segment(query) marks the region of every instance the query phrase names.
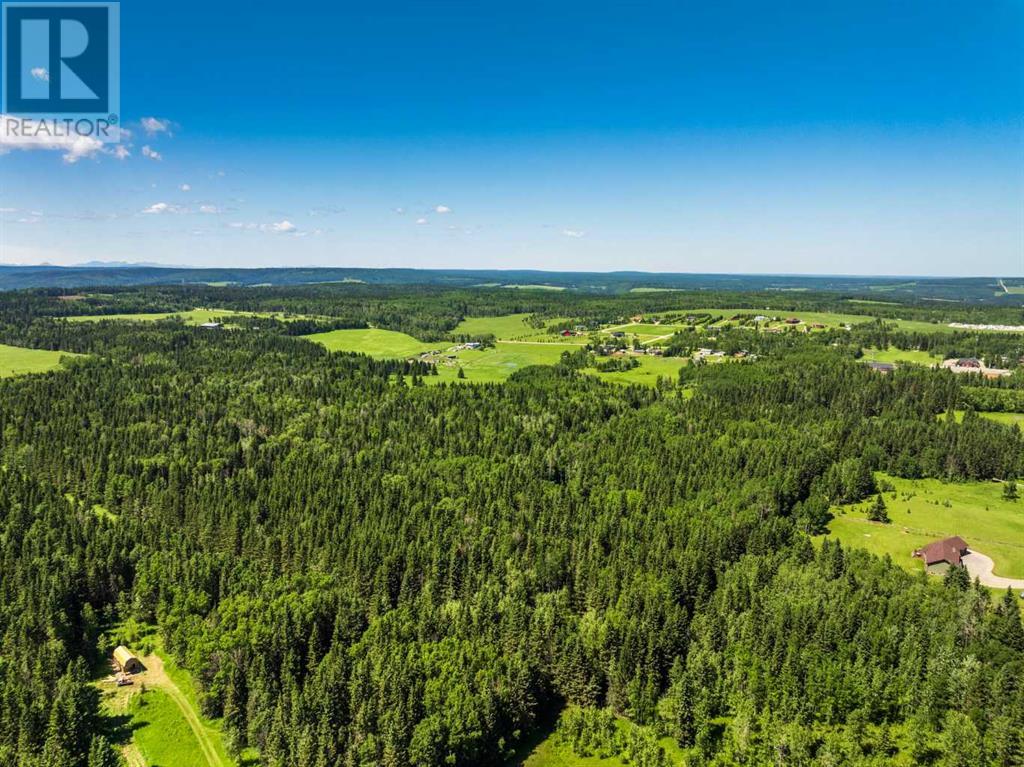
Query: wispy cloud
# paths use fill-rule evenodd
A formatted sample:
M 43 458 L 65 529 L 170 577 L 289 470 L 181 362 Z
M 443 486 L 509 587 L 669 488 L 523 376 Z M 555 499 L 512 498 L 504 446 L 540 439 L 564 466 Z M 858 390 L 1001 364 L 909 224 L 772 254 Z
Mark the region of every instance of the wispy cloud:
M 285 219 L 278 222 L 267 223 L 245 222 L 232 222 L 226 225 L 232 229 L 248 231 L 257 231 L 274 234 L 295 234 L 300 233 L 298 227 L 289 220 Z
M 428 219 L 424 217 L 421 217 L 417 219 L 415 223 L 418 225 L 424 225 L 428 224 Z
M 191 185 L 187 183 L 184 183 L 179 186 L 180 191 L 184 192 L 188 192 L 192 189 Z
M 15 150 L 29 151 L 34 150 L 49 150 L 63 152 L 64 163 L 73 164 L 84 158 L 88 158 L 105 151 L 103 143 L 95 137 L 74 135 L 51 135 L 51 132 L 42 128 L 40 122 L 28 118 L 10 117 L 0 113 L 0 155 Z
M 159 161 L 163 159 L 161 153 L 153 149 L 147 145 L 143 145 L 142 152 L 143 156 L 155 161 Z
M 151 117 L 143 117 L 140 121 L 141 126 L 148 136 L 154 136 L 163 133 L 170 135 L 171 121 L 164 119 L 149 116 Z
M 48 70 L 43 67 L 35 67 L 30 70 L 31 77 L 44 82 L 50 82 L 50 75 Z
M 586 236 L 586 232 L 581 230 L 567 229 L 562 230 L 561 235 L 572 238 L 582 238 Z
M 143 214 L 185 213 L 187 209 L 182 207 L 164 202 L 158 202 L 151 205 L 142 211 Z
M 451 208 L 445 205 L 439 204 L 434 207 L 434 212 L 441 214 L 447 214 L 452 212 Z
M 200 213 L 207 214 L 217 214 L 222 212 L 221 209 L 214 205 L 206 204 L 201 204 L 198 209 Z

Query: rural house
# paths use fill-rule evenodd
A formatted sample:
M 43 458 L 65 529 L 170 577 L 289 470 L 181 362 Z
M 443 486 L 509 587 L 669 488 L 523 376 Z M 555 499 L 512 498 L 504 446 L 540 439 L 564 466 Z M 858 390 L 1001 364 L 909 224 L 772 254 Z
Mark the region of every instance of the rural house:
M 141 672 L 145 669 L 138 658 L 129 650 L 125 646 L 121 645 L 116 647 L 113 653 L 113 659 L 122 672 L 129 674 Z
M 927 545 L 913 552 L 913 556 L 924 561 L 927 572 L 935 574 L 945 573 L 951 566 L 962 566 L 962 556 L 968 552 L 967 544 L 960 536 L 954 536 Z

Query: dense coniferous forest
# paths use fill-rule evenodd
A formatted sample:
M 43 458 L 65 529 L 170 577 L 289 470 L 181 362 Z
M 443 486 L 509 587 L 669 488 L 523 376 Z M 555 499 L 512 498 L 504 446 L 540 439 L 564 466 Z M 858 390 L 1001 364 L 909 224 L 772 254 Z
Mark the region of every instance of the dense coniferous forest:
M 977 418 L 938 418 L 953 409 L 1019 410 L 1024 384 L 1019 373 L 994 382 L 909 366 L 881 376 L 857 360 L 866 346 L 1020 358 L 1020 334 L 908 333 L 885 323 L 886 317 L 987 322 L 1020 321 L 1020 307 L 871 306 L 863 327 L 805 335 L 723 330 L 718 346 L 751 351 L 757 360 L 683 367 L 679 378 L 655 387 L 613 385 L 579 372 L 581 354 L 515 373 L 506 383 L 422 385 L 428 364 L 330 352 L 299 336 L 320 328 L 383 326 L 429 340 L 447 337 L 465 315 L 529 312 L 583 323 L 707 305 L 710 295 L 555 296 L 491 291 L 349 286 L 263 289 L 127 288 L 69 302 L 43 289 L 0 295 L 0 343 L 86 354 L 54 372 L 0 381 L 0 761 L 30 767 L 105 767 L 119 758 L 106 740 L 90 675 L 102 629 L 126 621 L 156 626 L 167 650 L 197 681 L 203 713 L 221 718 L 231 751 L 253 748 L 267 767 L 502 765 L 528 736 L 562 716 L 558 735 L 579 751 L 631 752 L 633 765 L 668 764 L 654 735 L 672 737 L 692 765 L 1024 765 L 1024 628 L 1016 595 L 993 596 L 957 569 L 943 580 L 909 574 L 889 560 L 809 537 L 824 530 L 832 505 L 869 499 L 879 492 L 874 472 L 949 480 L 1008 480 L 1024 476 L 1024 440 L 1018 428 Z M 71 323 L 53 315 L 172 311 L 199 305 L 308 315 L 298 323 L 262 319 L 212 333 L 171 320 L 154 323 Z M 717 305 L 758 307 L 763 295 L 715 294 Z M 792 306 L 828 310 L 836 297 L 795 296 Z M 614 727 L 616 715 L 644 727 L 631 743 Z M 698 340 L 680 332 L 668 342 L 669 353 L 686 353 Z

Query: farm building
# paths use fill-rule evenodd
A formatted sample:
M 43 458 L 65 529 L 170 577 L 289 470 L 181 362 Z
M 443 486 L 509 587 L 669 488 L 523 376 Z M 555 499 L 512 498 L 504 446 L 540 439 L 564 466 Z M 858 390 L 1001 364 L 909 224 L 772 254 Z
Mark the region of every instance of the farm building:
M 967 544 L 960 536 L 954 536 L 927 545 L 913 552 L 913 556 L 924 561 L 928 573 L 943 573 L 953 566 L 962 566 L 962 556 L 968 552 Z
M 131 674 L 140 672 L 144 670 L 143 665 L 135 655 L 123 645 L 116 647 L 113 653 L 113 659 L 122 672 Z

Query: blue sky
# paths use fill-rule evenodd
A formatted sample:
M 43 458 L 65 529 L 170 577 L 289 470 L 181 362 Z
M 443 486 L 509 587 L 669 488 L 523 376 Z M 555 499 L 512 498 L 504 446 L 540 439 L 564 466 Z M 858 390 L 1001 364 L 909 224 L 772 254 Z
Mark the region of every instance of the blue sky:
M 582 3 L 408 2 L 204 3 L 121 3 L 121 109 L 131 135 L 120 158 L 109 149 L 0 147 L 0 263 L 118 260 L 216 266 L 381 266 L 738 272 L 1024 275 L 1024 5 L 1016 0 L 981 2 Z

